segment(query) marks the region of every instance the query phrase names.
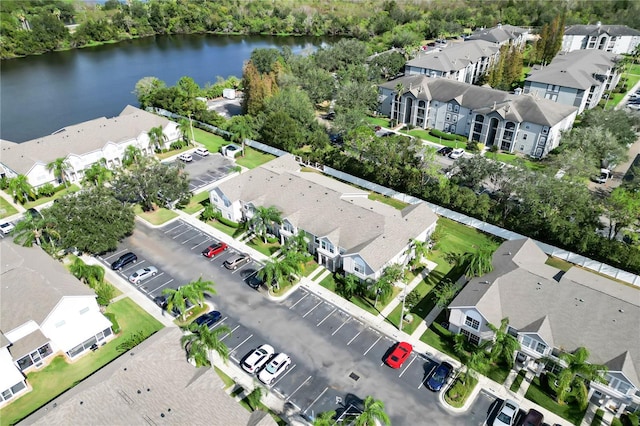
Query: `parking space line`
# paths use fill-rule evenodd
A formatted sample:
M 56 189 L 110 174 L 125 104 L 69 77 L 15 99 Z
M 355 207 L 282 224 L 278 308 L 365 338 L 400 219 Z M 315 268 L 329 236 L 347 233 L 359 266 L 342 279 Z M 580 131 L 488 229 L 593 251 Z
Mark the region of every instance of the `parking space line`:
M 234 351 L 248 340 L 252 337 L 253 337 L 253 334 L 252 334 L 249 336 L 235 347 L 230 351 Z
M 320 300 L 317 304 L 306 313 L 303 316 L 303 318 L 307 318 L 305 317 L 310 314 L 316 308 L 321 304 L 323 303 L 323 300 Z
M 272 388 L 276 386 L 287 374 L 295 368 L 296 364 L 293 364 L 293 366 L 285 371 L 285 372 L 276 382 L 271 385 Z
M 180 233 L 173 237 L 172 238 L 172 239 L 176 240 L 175 239 L 184 234 L 190 231 L 191 230 L 190 228 Z
M 347 344 L 347 346 L 351 344 L 362 332 L 364 330 L 360 330 Z
M 398 377 L 402 377 L 403 375 L 410 366 L 415 360 L 417 357 L 414 356 L 411 360 L 402 371 Z
M 369 349 L 363 353 L 363 356 L 365 356 L 375 345 L 376 344 L 379 342 L 382 337 L 383 336 L 379 336 L 377 340 L 369 347 Z
M 128 249 L 123 249 L 108 256 L 104 258 L 103 258 L 106 262 L 106 259 L 113 258 L 111 257 L 116 256 L 120 254 L 128 251 Z
M 428 378 L 431 373 L 436 367 L 434 366 L 424 377 L 417 389 L 421 389 L 422 386 L 425 385 L 426 382 Z
M 328 387 L 326 387 L 313 401 L 303 412 L 306 413 L 309 409 L 310 408 L 325 394 L 328 389 Z
M 157 287 L 152 290 L 148 291 L 148 294 L 152 293 L 160 289 L 173 281 L 174 281 L 173 277 L 172 279 Z
M 322 320 L 316 325 L 318 327 L 319 326 L 328 318 L 337 310 L 337 308 L 333 308 L 335 309 L 331 312 Z
M 349 317 L 348 316 L 347 320 L 342 323 L 332 334 L 332 336 L 336 334 L 345 324 L 349 322 L 351 318 Z
M 132 283 L 131 284 L 136 286 L 137 287 L 142 287 L 145 283 L 148 284 L 158 279 L 163 275 L 164 275 L 164 272 L 160 272 L 159 274 L 146 280 L 141 281 L 136 284 Z
M 229 336 L 236 330 L 241 326 L 239 325 L 238 325 L 234 328 L 228 333 L 219 340 L 222 341 L 227 337 Z
M 199 237 L 203 234 L 199 233 L 194 236 L 190 238 L 185 241 L 184 241 L 180 244 L 184 244 L 190 241 L 195 238 Z
M 309 295 L 311 293 L 306 293 L 304 296 L 297 301 L 289 308 L 290 310 L 294 308 L 297 304 Z
M 209 239 L 208 235 L 207 238 L 199 243 L 192 247 L 191 250 L 192 250 L 201 245 L 204 243 L 204 244 L 208 243 Z
M 225 316 L 212 327 L 211 326 L 211 330 L 212 330 L 216 328 L 219 326 L 223 325 L 224 323 L 228 318 L 228 316 Z
M 170 229 L 164 232 L 166 234 L 182 226 L 183 226 L 185 225 L 179 222 L 177 225 Z
M 303 383 L 290 394 L 288 395 L 286 399 L 288 400 L 289 399 L 302 387 L 313 377 L 311 376 L 309 376 Z

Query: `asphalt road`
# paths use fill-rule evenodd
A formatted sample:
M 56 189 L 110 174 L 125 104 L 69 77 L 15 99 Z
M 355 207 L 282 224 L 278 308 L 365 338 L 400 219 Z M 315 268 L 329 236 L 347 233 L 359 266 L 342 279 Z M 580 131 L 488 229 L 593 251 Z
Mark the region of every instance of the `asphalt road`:
M 203 258 L 201 251 L 216 239 L 179 220 L 159 228 L 153 228 L 138 223 L 134 234 L 125 240 L 117 250 L 101 257 L 103 263 L 109 264 L 126 251 L 134 251 L 138 257 L 138 263 L 125 266 L 120 273 L 125 279 L 137 269 L 151 265 L 156 266 L 160 273 L 138 285 L 138 289 L 152 298 L 167 288 L 174 288 L 200 277 L 215 282 L 217 291 L 209 300 L 223 315 L 223 320 L 215 326 L 227 325 L 232 331 L 222 339 L 231 350 L 231 362 L 238 363 L 254 349 L 264 343 L 269 343 L 279 352 L 286 352 L 292 359 L 292 364 L 270 387 L 270 391 L 278 394 L 308 417 L 312 417 L 323 411 L 353 409 L 369 394 L 383 401 L 394 425 L 425 424 L 426 419 L 430 425 L 482 425 L 493 401 L 482 393 L 468 412 L 461 415 L 454 415 L 442 408 L 437 401 L 437 395 L 424 386 L 425 377 L 438 361 L 430 358 L 425 354 L 413 353 L 400 369 L 394 370 L 384 364 L 383 359 L 395 342 L 331 304 L 302 288 L 297 289 L 282 302 L 272 302 L 246 284 L 245 280 L 262 266 L 254 261 L 235 271 L 230 271 L 222 266 L 223 261 L 238 251 L 231 247 L 226 251 L 212 259 Z

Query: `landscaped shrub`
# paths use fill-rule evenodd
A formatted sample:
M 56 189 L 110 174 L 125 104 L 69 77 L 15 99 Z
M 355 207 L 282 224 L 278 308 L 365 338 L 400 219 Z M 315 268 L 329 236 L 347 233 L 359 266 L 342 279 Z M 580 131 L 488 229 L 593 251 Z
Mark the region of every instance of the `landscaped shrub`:
M 177 141 L 170 144 L 170 149 L 173 150 L 177 150 L 182 149 L 185 145 L 185 143 L 181 141 Z
M 512 384 L 510 388 L 511 391 L 516 392 L 519 390 L 526 373 L 524 369 L 521 369 L 518 373 Z
M 628 414 L 624 414 L 621 416 L 621 420 L 624 426 L 639 426 L 639 421 L 638 414 L 634 413 L 630 413 Z
M 109 319 L 112 325 L 112 330 L 114 334 L 118 334 L 121 330 L 121 329 L 114 313 L 105 313 L 104 315 Z
M 454 407 L 458 408 L 462 407 L 473 390 L 479 381 L 476 378 L 471 376 L 467 376 L 464 382 L 462 376 L 461 376 L 455 379 L 455 381 L 452 386 L 448 389 L 445 395 L 445 401 Z
M 237 222 L 232 221 L 223 217 L 222 217 L 218 219 L 220 223 L 233 228 L 239 228 L 240 226 L 241 225 Z
M 441 138 L 443 139 L 452 141 L 457 140 L 466 142 L 467 141 L 467 137 L 459 135 L 444 132 L 437 129 L 431 129 L 429 132 L 432 136 Z
M 591 426 L 599 426 L 601 425 L 604 414 L 604 410 L 600 409 L 598 409 L 595 414 L 593 419 L 591 423 Z
M 0 178 L 0 189 L 4 190 L 8 188 L 9 186 L 9 180 L 6 176 L 2 176 L 4 177 Z
M 102 306 L 108 306 L 115 295 L 116 291 L 114 287 L 110 284 L 106 282 L 100 282 L 95 285 L 94 290 L 96 292 L 98 304 Z
M 43 185 L 38 189 L 38 196 L 41 197 L 48 197 L 52 196 L 55 192 L 55 188 L 51 183 L 47 183 Z
M 472 152 L 479 152 L 480 150 L 480 145 L 478 142 L 472 141 L 468 141 L 466 147 L 467 151 Z
M 611 426 L 623 426 L 623 424 L 620 418 L 614 417 L 612 421 L 611 422 Z

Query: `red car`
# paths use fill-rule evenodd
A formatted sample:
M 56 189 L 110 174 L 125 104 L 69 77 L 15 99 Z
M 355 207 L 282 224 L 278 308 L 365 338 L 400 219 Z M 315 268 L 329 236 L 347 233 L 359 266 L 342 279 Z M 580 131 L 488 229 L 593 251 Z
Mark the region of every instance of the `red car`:
M 228 246 L 227 244 L 223 242 L 218 242 L 220 243 L 213 244 L 208 247 L 204 250 L 203 249 L 202 255 L 206 257 L 211 258 L 221 253 L 226 250 L 227 250 Z
M 389 356 L 386 358 L 385 363 L 389 366 L 396 369 L 400 368 L 409 356 L 413 349 L 412 345 L 407 342 L 399 342 L 395 347 Z

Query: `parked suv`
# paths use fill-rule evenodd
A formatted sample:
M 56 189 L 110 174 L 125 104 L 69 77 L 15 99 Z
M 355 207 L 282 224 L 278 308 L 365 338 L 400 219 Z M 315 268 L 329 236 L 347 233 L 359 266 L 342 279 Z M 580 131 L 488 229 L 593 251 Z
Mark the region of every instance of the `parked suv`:
M 111 265 L 112 270 L 121 270 L 122 268 L 130 263 L 136 263 L 137 261 L 137 256 L 132 252 L 128 252 L 119 257 L 116 261 L 114 261 Z
M 180 155 L 179 153 L 178 159 L 184 162 L 191 162 L 193 159 L 191 155 L 187 153 L 181 153 Z
M 209 155 L 209 153 L 208 149 L 200 147 L 193 152 L 196 154 L 204 157 Z
M 247 254 L 239 254 L 226 260 L 224 263 L 225 268 L 232 270 L 235 270 L 240 267 L 250 262 L 251 262 L 251 257 Z

